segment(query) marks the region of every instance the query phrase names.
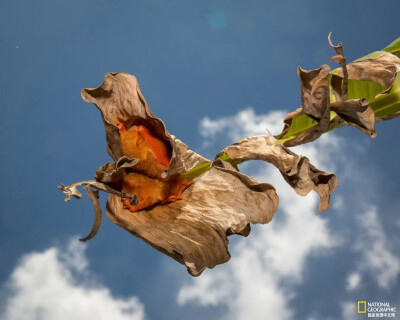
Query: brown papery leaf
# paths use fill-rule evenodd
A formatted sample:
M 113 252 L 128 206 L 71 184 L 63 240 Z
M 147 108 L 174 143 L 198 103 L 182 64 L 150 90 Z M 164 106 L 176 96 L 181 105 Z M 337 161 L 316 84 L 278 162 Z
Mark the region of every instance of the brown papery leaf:
M 333 93 L 336 97 L 337 101 L 346 101 L 348 98 L 348 74 L 346 61 L 346 57 L 344 56 L 344 52 L 343 48 L 342 43 L 335 45 L 332 43 L 331 38 L 332 33 L 330 32 L 328 36 L 328 40 L 331 47 L 333 47 L 338 55 L 332 57 L 331 60 L 341 65 L 343 77 L 343 82 L 341 78 L 338 82 L 338 78 L 335 76 L 332 77 L 332 89 Z M 340 91 L 337 89 L 340 88 Z
M 168 133 L 162 121 L 154 116 L 147 105 L 135 77 L 128 74 L 114 73 L 106 75 L 103 83 L 99 88 L 82 90 L 82 96 L 87 102 L 92 102 L 100 109 L 106 129 L 108 149 L 115 161 L 101 166 L 96 173 L 96 181 L 118 191 L 120 194 L 110 194 L 107 204 L 107 214 L 112 221 L 139 238 L 185 265 L 192 275 L 197 276 L 207 267 L 211 268 L 218 264 L 226 262 L 230 257 L 227 247 L 228 243 L 227 236 L 233 234 L 247 235 L 250 231 L 250 223 L 267 223 L 271 220 L 278 205 L 278 197 L 273 186 L 260 182 L 241 173 L 230 164 L 221 160 L 215 161 L 210 169 L 195 179 L 193 184 L 186 188 L 181 195 L 182 199 L 168 203 L 158 202 L 134 212 L 121 197 L 123 188 L 127 185 L 127 178 L 139 193 L 154 194 L 159 185 L 163 187 L 170 181 L 174 181 L 192 170 L 208 164 L 207 168 L 211 165 L 210 161 L 190 150 L 185 144 Z M 135 136 L 124 131 L 143 124 L 173 151 L 165 177 L 146 175 L 149 164 L 143 165 L 143 159 L 132 159 L 126 155 L 129 145 L 135 146 Z M 96 220 L 88 239 L 94 235 L 97 230 Z M 96 210 L 97 203 L 91 195 Z M 193 172 L 189 176 L 193 179 Z
M 243 161 L 254 160 L 262 160 L 273 164 L 281 173 L 284 178 L 293 189 L 300 195 L 304 196 L 308 194 L 311 190 L 315 190 L 320 195 L 320 205 L 318 213 L 329 208 L 330 195 L 335 189 L 337 185 L 337 177 L 333 174 L 324 172 L 317 169 L 311 165 L 307 157 L 299 156 L 282 146 L 274 144 L 274 138 L 271 136 L 253 136 L 240 141 L 224 149 L 217 157 L 222 157 L 225 153 L 230 159 Z
M 397 74 L 400 70 L 400 59 L 396 56 L 390 53 L 383 53 L 382 51 L 382 55 L 378 58 L 355 61 L 347 65 L 348 75 L 349 79 L 367 81 L 371 81 L 376 83 L 388 89 L 384 90 L 384 91 L 377 95 L 377 97 L 389 93 L 394 83 Z M 343 77 L 343 72 L 340 68 L 337 72 L 338 76 Z
M 88 185 L 95 189 L 103 191 L 110 193 L 114 193 L 120 195 L 122 195 L 122 193 L 116 190 L 115 190 L 106 184 L 101 182 L 92 180 L 87 180 L 89 181 L 84 181 L 78 182 L 68 186 L 66 186 L 63 184 L 57 187 L 60 190 L 66 195 L 65 197 L 65 201 L 68 202 L 71 198 L 71 196 L 74 196 L 75 198 L 80 199 L 82 195 L 81 194 L 77 188 L 79 186 L 84 185 Z
M 205 158 L 189 150 L 187 146 L 168 132 L 162 120 L 154 116 L 154 115 L 148 106 L 144 97 L 140 90 L 139 85 L 135 76 L 125 73 L 107 73 L 102 84 L 97 88 L 93 89 L 87 88 L 82 90 L 81 94 L 84 101 L 94 103 L 101 112 L 106 131 L 107 149 L 112 158 L 118 162 L 121 157 L 123 157 L 122 150 L 120 133 L 117 125 L 119 122 L 132 123 L 138 122 L 139 123 L 145 122 L 151 129 L 153 133 L 165 140 L 165 142 L 170 144 L 172 148 L 172 155 L 168 170 L 168 175 L 172 175 L 189 171 L 198 165 L 210 161 Z
M 359 129 L 372 137 L 376 137 L 375 124 L 375 115 L 373 110 L 368 104 L 368 99 L 364 98 L 362 99 L 356 99 L 344 101 L 333 102 L 331 105 L 331 110 L 336 112 L 340 118 L 344 120 L 350 125 L 355 127 Z
M 95 217 L 94 222 L 92 228 L 90 232 L 86 237 L 79 239 L 80 241 L 85 242 L 89 240 L 94 237 L 97 233 L 100 227 L 102 218 L 102 212 L 100 204 L 99 199 L 98 191 L 91 188 L 90 185 L 86 185 L 84 188 L 88 196 L 91 198 L 94 208 Z
M 206 267 L 210 268 L 230 260 L 230 255 L 227 249 L 228 242 L 227 235 L 234 234 L 240 234 L 246 236 L 250 231 L 249 223 L 267 223 L 271 220 L 278 205 L 278 197 L 273 186 L 258 181 L 238 172 L 229 163 L 217 161 L 212 168 L 203 175 L 183 193 L 182 200 L 133 213 L 123 208 L 120 196 L 110 195 L 107 204 L 107 215 L 115 223 L 160 251 L 170 256 L 187 267 L 189 273 L 194 276 L 199 276 Z
M 66 186 L 62 184 L 61 186 L 58 186 L 58 190 L 59 189 L 64 192 L 65 196 L 65 200 L 63 201 L 67 202 L 71 200 L 71 196 L 73 196 L 77 199 L 80 199 L 82 196 L 81 192 L 78 190 L 76 186 L 66 187 Z
M 299 67 L 298 70 L 298 74 L 300 79 L 302 107 L 288 114 L 285 118 L 283 131 L 275 137 L 279 139 L 287 133 L 291 126 L 293 118 L 301 114 L 305 114 L 316 121 L 316 125 L 300 133 L 293 138 L 288 140 L 283 143 L 284 146 L 289 147 L 298 145 L 314 141 L 322 135 L 328 127 L 330 123 L 329 89 L 328 75 L 330 67 L 326 65 L 322 65 L 320 68 L 313 70 L 304 70 Z
M 327 65 L 323 65 L 319 68 L 314 70 L 304 70 L 299 67 L 298 70 L 298 75 L 300 79 L 301 93 L 302 111 L 307 115 L 315 120 L 319 122 L 324 115 L 327 108 L 329 108 L 329 88 L 328 75 L 331 68 Z
M 285 147 L 314 141 L 325 132 L 347 123 L 372 136 L 375 136 L 375 116 L 366 99 L 347 101 L 347 89 L 348 79 L 372 81 L 388 89 L 380 94 L 388 93 L 394 84 L 396 73 L 400 71 L 400 59 L 390 53 L 383 53 L 379 58 L 356 61 L 347 66 L 341 43 L 335 47 L 329 39 L 337 54 L 332 59 L 341 65 L 343 69 L 331 71 L 332 94 L 336 97 L 336 102 L 330 104 L 329 74 L 330 68 L 326 64 L 315 70 L 304 70 L 298 67 L 301 89 L 301 107 L 286 116 L 282 133 L 277 136 L 285 146 L 278 145 L 272 136 L 258 136 L 246 138 L 222 150 L 212 162 L 191 150 L 181 141 L 167 131 L 163 121 L 153 114 L 140 90 L 136 77 L 126 73 L 107 73 L 102 84 L 97 88 L 82 89 L 81 95 L 84 100 L 95 104 L 100 111 L 106 132 L 107 151 L 114 161 L 101 166 L 96 172 L 95 181 L 90 180 L 59 187 L 65 194 L 66 202 L 72 197 L 81 198 L 77 186 L 83 185 L 94 206 L 95 218 L 89 235 L 79 240 L 86 241 L 95 236 L 101 224 L 102 214 L 98 194 L 98 189 L 109 193 L 106 212 L 108 217 L 116 224 L 161 252 L 184 264 L 191 275 L 198 276 L 207 268 L 212 268 L 231 259 L 228 249 L 228 236 L 234 234 L 246 236 L 250 233 L 250 224 L 265 224 L 271 221 L 278 207 L 279 199 L 273 186 L 259 181 L 239 172 L 237 164 L 250 160 L 263 160 L 274 165 L 297 194 L 305 196 L 313 189 L 321 198 L 318 213 L 329 208 L 330 196 L 337 186 L 336 175 L 316 169 L 306 157 L 297 155 Z

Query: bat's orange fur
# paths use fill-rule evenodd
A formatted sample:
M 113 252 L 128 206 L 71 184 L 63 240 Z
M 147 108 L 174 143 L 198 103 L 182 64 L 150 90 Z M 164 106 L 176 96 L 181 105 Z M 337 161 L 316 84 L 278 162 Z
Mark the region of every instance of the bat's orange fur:
M 123 199 L 124 208 L 133 212 L 141 210 L 158 203 L 166 203 L 180 200 L 183 190 L 193 182 L 191 181 L 186 181 L 178 178 L 162 181 L 158 179 L 150 178 L 140 173 L 128 173 L 124 180 L 122 188 L 124 193 L 137 195 L 138 205 L 131 205 L 129 199 Z
M 118 127 L 120 131 L 122 150 L 122 154 L 131 158 L 136 158 L 140 160 L 135 167 L 135 171 L 140 171 L 151 177 L 157 178 L 161 178 L 162 172 L 166 170 L 170 161 L 170 153 L 166 144 L 160 139 L 154 135 L 143 125 L 133 126 L 128 129 L 126 129 L 122 123 L 118 123 Z
M 122 150 L 123 155 L 133 158 L 139 159 L 138 164 L 133 168 L 134 172 L 128 172 L 124 179 L 122 186 L 122 191 L 128 195 L 137 194 L 138 205 L 131 205 L 129 199 L 123 199 L 124 208 L 134 212 L 144 209 L 158 203 L 165 203 L 175 201 L 180 199 L 184 189 L 193 182 L 177 177 L 162 178 L 162 174 L 168 167 L 171 157 L 171 151 L 167 143 L 163 141 L 152 133 L 149 129 L 142 125 L 134 125 L 128 129 L 121 123 L 116 124 L 120 131 Z

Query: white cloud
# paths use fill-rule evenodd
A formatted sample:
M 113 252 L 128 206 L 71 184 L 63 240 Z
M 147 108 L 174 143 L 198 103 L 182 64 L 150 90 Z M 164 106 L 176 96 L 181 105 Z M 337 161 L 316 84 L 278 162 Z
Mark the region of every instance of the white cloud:
M 272 111 L 267 114 L 256 114 L 252 108 L 246 108 L 235 115 L 223 117 L 218 119 L 211 119 L 206 117 L 201 120 L 199 126 L 200 134 L 205 138 L 214 138 L 205 141 L 210 144 L 218 138 L 220 140 L 222 139 L 229 143 L 237 141 L 252 135 L 261 135 L 270 134 L 275 135 L 281 132 L 283 125 L 283 120 L 286 115 L 285 111 Z M 322 136 L 315 142 L 291 148 L 295 152 L 301 155 L 307 156 L 316 167 L 324 166 L 324 170 L 333 170 L 334 165 L 330 160 L 331 155 L 330 148 L 336 151 L 340 148 L 341 139 L 331 133 Z
M 74 239 L 69 244 L 65 252 L 59 248 L 53 247 L 41 252 L 36 252 L 25 255 L 13 271 L 2 293 L 7 296 L 4 302 L 4 310 L 0 311 L 0 319 L 13 320 L 31 319 L 40 320 L 71 320 L 103 319 L 124 320 L 141 320 L 145 318 L 144 306 L 137 297 L 119 298 L 114 297 L 109 289 L 92 280 L 86 280 L 91 278 L 88 268 L 88 263 L 84 253 L 85 246 Z
M 233 116 L 229 116 L 214 120 L 206 117 L 201 120 L 199 126 L 201 135 L 206 138 L 215 138 L 218 134 L 220 138 L 224 136 L 235 141 L 251 135 L 267 134 L 267 129 L 273 134 L 278 134 L 283 127 L 283 120 L 285 116 L 285 112 L 281 111 L 273 111 L 265 115 L 256 115 L 252 108 L 246 108 Z
M 356 248 L 357 254 L 353 257 L 358 267 L 348 275 L 346 285 L 343 289 L 350 293 L 360 288 L 362 281 L 368 281 L 367 273 L 373 276 L 378 286 L 387 289 L 395 283 L 400 271 L 400 261 L 386 235 L 375 208 L 369 205 L 367 212 L 357 216 L 347 216 L 347 219 L 354 219 L 358 221 L 357 233 L 347 224 L 333 236 L 323 215 L 315 217 L 318 201 L 317 195 L 313 193 L 304 198 L 297 195 L 285 182 L 278 171 L 269 164 L 252 166 L 248 165 L 240 168 L 261 181 L 270 183 L 275 186 L 280 197 L 280 206 L 275 218 L 268 226 L 254 226 L 249 238 L 236 241 L 229 247 L 233 257 L 230 262 L 213 270 L 206 270 L 202 276 L 185 283 L 179 291 L 177 300 L 180 305 L 195 304 L 202 306 L 223 306 L 227 307 L 226 318 L 245 319 L 292 319 L 296 313 L 292 302 L 296 292 L 296 287 L 302 283 L 302 276 L 310 256 L 331 250 L 335 246 L 347 244 L 348 251 Z M 273 135 L 278 133 L 282 126 L 283 112 L 277 111 L 262 115 L 256 115 L 252 109 L 248 108 L 235 115 L 213 120 L 206 118 L 201 121 L 200 126 L 201 134 L 209 140 L 230 143 L 251 135 L 266 134 L 267 127 Z M 322 170 L 335 172 L 338 161 L 346 164 L 345 168 L 340 167 L 342 181 L 346 178 L 342 171 L 349 170 L 354 174 L 361 176 L 365 173 L 349 159 L 345 159 L 345 141 L 330 133 L 321 137 L 313 143 L 291 148 L 295 152 L 308 157 L 315 166 Z M 341 303 L 343 319 L 353 319 L 354 315 L 355 305 L 353 300 Z M 346 193 L 335 199 L 337 195 L 333 197 L 335 209 L 344 209 Z M 350 246 L 356 242 L 356 247 Z M 356 195 L 352 194 L 352 201 Z
M 254 227 L 248 239 L 242 239 L 229 248 L 233 256 L 230 262 L 211 271 L 206 270 L 204 274 L 199 278 L 194 279 L 182 287 L 178 295 L 178 303 L 182 305 L 191 302 L 204 306 L 211 305 L 224 305 L 228 307 L 227 318 L 244 319 L 291 319 L 293 312 L 290 307 L 290 301 L 294 296 L 292 289 L 301 282 L 307 258 L 321 250 L 328 250 L 334 246 L 335 240 L 331 234 L 325 220 L 315 216 L 317 204 L 317 197 L 313 195 L 304 198 L 299 196 L 288 188 L 280 175 L 273 172 L 266 181 L 272 183 L 280 192 L 280 210 L 277 214 L 285 215 L 282 221 L 274 221 L 267 226 Z M 282 286 L 283 281 L 289 286 Z
M 188 285 L 184 286 L 183 293 L 178 293 L 178 303 L 182 305 L 192 300 L 196 300 L 197 303 L 202 306 L 216 306 L 230 297 L 230 291 L 235 288 L 229 281 L 231 277 L 227 274 L 222 272 L 217 272 L 212 275 L 204 272 L 200 278 L 194 279 L 197 285 Z M 205 291 L 208 294 L 204 294 Z
M 347 291 L 352 291 L 358 289 L 360 285 L 362 277 L 361 277 L 360 273 L 356 272 L 352 272 L 354 273 L 349 274 L 347 278 L 347 288 L 346 286 Z
M 363 235 L 358 240 L 357 249 L 361 252 L 363 257 L 362 262 L 359 267 L 361 270 L 365 270 L 371 273 L 379 286 L 386 289 L 390 288 L 395 282 L 400 273 L 400 259 L 392 251 L 392 247 L 386 236 L 375 207 L 370 207 L 365 213 L 359 216 L 358 220 L 364 231 Z
M 246 239 L 242 239 L 229 247 L 233 257 L 230 262 L 211 271 L 206 270 L 202 276 L 186 283 L 178 293 L 177 301 L 181 305 L 192 303 L 204 306 L 214 305 L 224 305 L 228 309 L 226 319 L 291 319 L 295 311 L 290 308 L 290 302 L 294 296 L 294 287 L 302 282 L 302 275 L 308 258 L 313 254 L 328 250 L 335 245 L 336 240 L 331 234 L 326 221 L 322 216 L 316 217 L 318 202 L 317 194 L 311 194 L 306 197 L 299 197 L 285 182 L 278 170 L 266 164 L 252 172 L 252 176 L 274 185 L 280 197 L 280 209 L 275 215 L 281 215 L 280 219 L 275 218 L 268 226 L 254 226 L 251 235 Z M 265 127 L 278 133 L 282 126 L 283 112 L 271 112 L 266 115 L 255 115 L 253 109 L 247 109 L 234 116 L 213 120 L 208 119 L 201 120 L 202 135 L 214 138 L 209 140 L 219 140 L 221 137 L 238 140 L 250 135 L 265 134 Z M 337 139 L 332 134 L 300 149 L 307 157 L 310 153 L 318 163 L 333 166 L 329 160 L 330 150 L 333 144 L 337 144 Z
M 357 307 L 356 303 L 347 301 L 348 302 L 344 302 L 341 304 L 342 310 L 342 314 L 343 320 L 350 320 L 355 319 L 355 318 L 357 315 Z
M 225 305 L 228 309 L 225 319 L 277 319 L 281 320 L 290 319 L 292 314 L 288 306 L 288 292 L 283 291 L 274 275 L 265 266 L 265 262 L 258 252 L 255 248 L 245 248 L 240 252 L 234 248 L 233 258 L 228 264 L 220 267 L 211 273 L 206 271 L 205 274 L 182 287 L 178 295 L 178 303 L 181 305 L 191 302 L 204 306 L 208 306 Z

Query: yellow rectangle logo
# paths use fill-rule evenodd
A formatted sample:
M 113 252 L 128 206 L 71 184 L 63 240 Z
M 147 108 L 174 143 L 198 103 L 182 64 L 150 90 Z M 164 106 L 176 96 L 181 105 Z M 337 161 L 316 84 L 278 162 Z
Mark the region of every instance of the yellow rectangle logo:
M 358 313 L 366 313 L 366 301 L 358 301 Z

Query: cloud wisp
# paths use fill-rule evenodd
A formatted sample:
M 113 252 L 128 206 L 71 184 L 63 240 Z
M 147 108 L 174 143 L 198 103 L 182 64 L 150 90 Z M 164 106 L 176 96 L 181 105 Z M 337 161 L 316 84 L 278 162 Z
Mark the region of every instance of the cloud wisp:
M 74 237 L 67 246 L 65 250 L 58 247 L 52 247 L 42 252 L 35 252 L 27 254 L 21 258 L 18 264 L 13 271 L 7 283 L 2 290 L 2 295 L 7 297 L 2 305 L 4 310 L 0 310 L 0 318 L 7 320 L 17 320 L 28 319 L 45 320 L 71 320 L 103 319 L 126 320 L 145 320 L 144 306 L 137 297 L 119 298 L 113 296 L 109 289 L 91 279 L 88 262 L 85 256 L 85 246 L 78 242 Z
M 364 232 L 362 237 L 357 242 L 356 250 L 360 252 L 362 256 L 362 261 L 359 266 L 360 271 L 365 271 L 372 275 L 379 287 L 386 289 L 390 289 L 396 281 L 400 273 L 400 259 L 393 251 L 393 247 L 388 239 L 379 219 L 376 207 L 370 206 L 366 211 L 366 212 L 358 216 L 358 220 Z
M 253 135 L 267 134 L 267 129 L 273 134 L 279 133 L 283 125 L 282 120 L 285 116 L 285 112 L 281 111 L 274 111 L 266 115 L 257 115 L 252 108 L 246 108 L 235 115 L 224 117 L 217 119 L 211 119 L 208 117 L 203 118 L 200 122 L 199 127 L 200 134 L 205 138 L 223 138 L 235 141 Z
M 275 220 L 268 226 L 255 226 L 248 239 L 236 242 L 230 248 L 233 257 L 230 262 L 213 270 L 208 270 L 199 278 L 189 281 L 182 286 L 177 297 L 178 304 L 183 305 L 191 303 L 203 306 L 223 306 L 227 308 L 226 318 L 245 319 L 276 319 L 282 320 L 291 319 L 295 312 L 289 305 L 295 294 L 293 289 L 302 282 L 302 275 L 308 257 L 321 251 L 326 251 L 335 246 L 336 240 L 330 232 L 327 221 L 314 215 L 318 202 L 317 197 L 313 194 L 303 197 L 298 196 L 286 183 L 278 171 L 268 166 L 254 168 L 246 167 L 246 172 L 260 180 L 274 185 L 280 197 L 280 205 Z M 200 124 L 200 133 L 214 141 L 238 140 L 250 135 L 265 134 L 267 129 L 273 132 L 278 132 L 282 124 L 283 112 L 277 111 L 264 115 L 255 115 L 254 111 L 248 108 L 233 116 L 214 120 L 205 117 Z M 332 166 L 327 156 L 333 144 L 337 145 L 337 138 L 332 135 L 312 145 L 299 148 L 307 157 L 309 152 L 317 162 Z
M 361 274 L 358 272 L 353 272 L 347 276 L 347 283 L 346 290 L 349 291 L 353 291 L 359 288 L 362 278 Z
M 349 319 L 355 316 L 355 302 L 361 289 L 369 288 L 383 289 L 389 294 L 396 291 L 397 282 L 400 272 L 400 260 L 383 226 L 376 205 L 365 200 L 371 189 L 371 184 L 363 184 L 359 177 L 366 177 L 368 173 L 350 158 L 347 150 L 351 146 L 353 152 L 362 152 L 362 145 L 348 142 L 334 134 L 330 133 L 309 144 L 301 145 L 291 149 L 295 152 L 308 157 L 314 165 L 324 170 L 338 173 L 339 179 L 346 178 L 346 173 L 351 172 L 354 181 L 346 181 L 357 186 L 343 186 L 343 192 L 333 196 L 333 209 L 337 211 L 335 232 L 331 231 L 329 221 L 322 215 L 316 218 L 314 214 L 318 199 L 313 193 L 304 198 L 297 195 L 289 188 L 279 173 L 268 165 L 252 166 L 246 163 L 240 168 L 246 173 L 260 180 L 274 185 L 280 198 L 279 209 L 273 221 L 267 226 L 255 226 L 248 239 L 237 240 L 229 247 L 233 257 L 230 262 L 213 270 L 207 270 L 202 277 L 185 282 L 177 295 L 178 305 L 218 306 L 226 309 L 226 318 L 245 319 L 296 319 L 297 310 L 295 300 L 303 283 L 303 275 L 312 256 L 334 252 L 354 257 L 341 263 L 348 269 L 335 274 L 337 301 L 337 310 L 330 310 L 344 319 Z M 209 146 L 224 143 L 225 145 L 252 135 L 268 134 L 266 128 L 272 133 L 279 132 L 285 112 L 276 111 L 258 115 L 249 107 L 236 114 L 217 119 L 204 118 L 200 123 L 200 133 L 208 142 Z M 362 203 L 365 210 L 355 214 L 348 214 L 345 209 L 345 205 L 348 201 Z M 309 314 L 311 318 L 325 310 L 315 310 Z

